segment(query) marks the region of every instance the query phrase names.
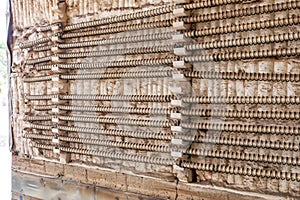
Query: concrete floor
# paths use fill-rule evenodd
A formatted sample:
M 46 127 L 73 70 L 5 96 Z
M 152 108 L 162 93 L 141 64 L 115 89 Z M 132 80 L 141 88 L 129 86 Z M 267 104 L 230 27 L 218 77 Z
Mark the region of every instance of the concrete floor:
M 11 155 L 9 151 L 8 138 L 8 111 L 7 107 L 1 106 L 0 109 L 0 126 L 2 130 L 0 132 L 0 156 L 1 160 L 0 165 L 0 199 L 3 200 L 10 200 L 11 198 Z

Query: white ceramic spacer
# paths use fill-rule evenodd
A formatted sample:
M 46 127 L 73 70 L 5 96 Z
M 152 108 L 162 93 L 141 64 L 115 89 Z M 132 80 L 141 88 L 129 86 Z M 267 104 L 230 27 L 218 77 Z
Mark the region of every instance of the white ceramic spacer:
M 173 13 L 174 17 L 180 17 L 189 16 L 190 14 L 190 12 L 185 10 L 183 7 L 181 8 L 177 8 L 173 10 Z
M 51 71 L 55 72 L 59 71 L 59 69 L 58 65 L 52 65 L 51 67 Z
M 185 47 L 180 47 L 182 48 L 174 48 L 174 54 L 180 56 L 182 56 L 190 54 L 191 53 L 187 51 Z
M 53 149 L 53 153 L 58 154 L 60 153 L 60 149 L 55 147 Z
M 52 141 L 52 143 L 54 143 L 58 144 L 59 143 L 59 139 L 57 138 L 53 138 Z
M 59 133 L 59 129 L 57 128 L 53 128 L 51 129 L 52 133 Z
M 180 126 L 171 126 L 171 131 L 178 132 L 182 132 L 182 127 Z
M 182 119 L 182 117 L 181 113 L 171 113 L 170 117 L 173 119 Z
M 52 42 L 60 42 L 60 38 L 57 36 L 52 36 L 51 39 Z
M 171 104 L 172 106 L 176 106 L 181 107 L 183 105 L 182 100 L 171 100 Z
M 59 108 L 55 107 L 53 109 L 52 107 L 52 112 L 57 113 L 59 112 Z
M 53 46 L 55 47 L 51 47 L 51 51 L 54 53 L 60 53 L 61 51 L 61 49 L 57 46 Z
M 181 21 L 179 22 L 173 22 L 173 28 L 176 30 L 185 30 L 190 28 L 190 24 L 183 24 L 185 23 Z
M 182 69 L 191 68 L 191 64 L 187 63 L 184 61 L 173 61 L 173 67 L 176 68 Z
M 52 92 L 57 93 L 59 92 L 59 88 L 58 87 L 54 87 L 50 90 L 52 90 Z
M 181 139 L 172 139 L 171 142 L 172 144 L 181 145 L 183 144 L 183 140 Z
M 172 40 L 175 42 L 186 42 L 187 38 L 182 34 L 175 34 L 177 35 L 172 35 Z
M 171 152 L 171 156 L 174 157 L 182 157 L 183 153 L 182 155 L 182 152 Z
M 173 169 L 177 171 L 184 171 L 184 168 L 180 167 L 177 165 L 173 165 Z
M 59 57 L 57 56 L 52 56 L 51 59 L 52 62 L 58 62 L 59 61 Z
M 184 74 L 176 73 L 174 74 L 172 74 L 172 79 L 175 80 L 185 80 L 185 78 Z
M 51 26 L 51 30 L 54 31 L 58 32 L 58 31 L 62 30 L 61 29 L 59 25 L 53 25 L 55 26 Z
M 174 94 L 183 94 L 183 92 L 182 87 L 170 87 L 171 92 Z
M 57 82 L 60 80 L 59 75 L 53 75 L 52 77 L 52 81 Z
M 191 1 L 189 0 L 174 0 L 174 3 L 177 4 L 189 3 Z
M 59 122 L 59 119 L 57 117 L 53 117 L 52 120 L 52 122 L 57 123 Z
M 53 97 L 55 98 L 51 98 L 51 101 L 57 103 L 59 102 L 59 98 L 57 97 Z

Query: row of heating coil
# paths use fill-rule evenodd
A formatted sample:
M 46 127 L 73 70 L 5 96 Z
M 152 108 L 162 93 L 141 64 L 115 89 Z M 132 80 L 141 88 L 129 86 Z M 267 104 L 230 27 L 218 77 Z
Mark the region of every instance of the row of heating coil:
M 129 107 L 117 107 L 97 106 L 75 106 L 61 105 L 57 105 L 56 107 L 61 110 L 68 111 L 78 111 L 95 112 L 124 113 L 146 114 L 165 115 L 167 115 L 177 111 L 177 108 L 155 108 L 145 107 L 141 108 Z M 48 106 L 46 105 L 43 105 L 39 106 L 33 106 L 34 110 L 51 110 L 54 106 L 52 105 Z
M 171 135 L 170 133 L 158 132 L 137 131 L 126 130 L 110 129 L 106 128 L 104 129 L 98 128 L 78 127 L 63 126 L 59 125 L 57 128 L 62 131 L 86 133 L 91 134 L 98 134 L 103 135 L 120 136 L 125 137 L 140 138 L 147 139 L 166 140 L 171 140 Z
M 58 139 L 63 142 L 78 143 L 90 145 L 95 145 L 111 147 L 119 148 L 132 149 L 144 150 L 148 151 L 165 152 L 170 153 L 171 151 L 171 147 L 167 145 L 150 144 L 150 143 L 146 144 L 129 142 L 125 142 L 106 140 L 92 139 L 88 138 L 70 137 L 59 136 Z M 46 140 L 52 140 L 53 136 L 48 135 L 32 134 L 25 134 L 25 138 L 33 139 Z
M 173 5 L 166 5 L 168 6 L 164 6 L 147 10 L 143 11 L 134 12 L 134 13 L 123 14 L 116 16 L 111 17 L 98 20 L 89 22 L 84 22 L 76 24 L 68 25 L 64 27 L 64 31 L 70 31 L 80 29 L 104 25 L 109 25 L 115 23 L 122 22 L 126 22 L 132 20 L 142 19 L 146 18 L 153 17 L 160 15 L 171 13 L 173 9 Z
M 220 164 L 200 163 L 182 160 L 179 160 L 177 164 L 181 167 L 186 168 L 190 168 L 199 170 L 204 171 L 208 171 L 221 173 L 225 173 L 239 175 L 259 177 L 266 178 L 279 179 L 291 181 L 300 181 L 300 174 L 292 172 L 284 172 L 276 170 L 265 169 L 251 168 L 245 167 L 224 165 Z M 103 157 L 116 159 L 121 160 L 126 160 L 130 161 L 150 163 L 154 164 L 169 165 L 173 165 L 175 160 L 166 158 L 158 157 L 151 157 L 142 155 L 138 155 L 104 151 L 90 150 L 79 148 L 63 147 L 59 147 L 60 150 L 66 152 L 78 154 L 90 155 Z M 56 147 L 51 145 L 46 145 L 34 143 L 33 146 L 42 149 L 52 150 Z
M 251 2 L 253 0 L 209 0 L 201 1 L 203 0 L 198 0 L 192 3 L 183 4 L 182 7 L 187 10 L 197 9 L 210 8 L 210 7 L 223 6 L 230 4 L 235 4 Z
M 181 109 L 181 114 L 189 116 L 211 117 L 242 118 L 252 119 L 253 118 L 262 119 L 266 119 L 287 120 L 299 120 L 300 118 L 300 112 L 298 111 L 261 111 L 241 110 L 227 110 L 207 109 L 189 109 L 191 110 Z
M 27 65 L 32 65 L 40 63 L 48 62 L 52 60 L 52 56 L 43 56 L 45 57 L 41 57 L 32 59 L 28 59 L 25 61 Z
M 190 97 L 183 97 L 182 100 L 185 103 L 189 103 L 208 104 L 300 104 L 300 97 L 298 96 L 230 96 L 226 97 L 220 96 L 194 96 Z
M 300 36 L 300 32 L 296 32 L 292 33 L 286 33 L 274 35 L 256 36 L 257 37 L 239 38 L 224 40 L 212 41 L 203 43 L 195 44 L 191 44 L 185 45 L 186 50 L 190 51 L 195 50 L 211 49 L 232 47 L 263 44 L 283 42 L 299 40 Z M 153 34 L 137 36 L 133 36 L 107 39 L 105 40 L 93 40 L 81 42 L 68 43 L 64 44 L 57 44 L 57 47 L 61 49 L 98 46 L 102 45 L 113 44 L 118 44 L 136 42 L 158 40 L 168 40 L 172 38 L 172 33 L 160 33 L 156 34 Z M 39 46 L 33 47 L 33 51 L 42 51 L 51 50 L 52 45 L 46 45 L 44 46 Z
M 251 153 L 228 151 L 217 150 L 197 149 L 188 149 L 185 153 L 185 154 L 204 157 L 209 157 L 222 159 L 237 160 L 247 161 L 254 162 L 262 162 L 276 164 L 299 166 L 300 164 L 298 157 L 292 157 L 269 155 L 265 155 L 261 154 Z
M 231 61 L 245 59 L 254 59 L 274 57 L 284 57 L 299 56 L 300 54 L 300 48 L 294 47 L 296 48 L 277 48 L 264 50 L 250 51 L 234 52 L 214 53 L 205 55 L 185 56 L 182 57 L 183 60 L 190 63 L 199 62 L 227 61 Z M 36 58 L 26 60 L 26 64 L 30 65 L 35 64 L 46 62 L 48 62 L 52 60 L 52 56 L 48 56 L 44 57 Z M 82 57 L 86 57 L 92 52 L 87 52 L 86 54 L 84 53 L 74 53 L 62 54 L 58 54 L 56 55 L 60 58 L 73 58 Z M 175 58 L 173 57 L 169 58 L 165 58 L 161 59 L 161 63 L 165 61 L 163 60 Z M 144 60 L 140 60 L 141 64 L 147 61 L 146 58 L 144 62 Z M 95 66 L 95 64 L 89 64 L 85 66 Z M 167 47 L 165 52 L 170 52 Z M 134 62 L 134 60 L 129 60 L 126 62 L 130 62 L 130 61 Z M 112 67 L 110 66 L 104 66 L 107 67 Z
M 272 35 L 268 36 L 254 37 L 246 39 L 239 39 L 224 41 L 223 44 L 215 42 L 209 42 L 203 45 L 191 45 L 186 48 L 188 49 L 198 49 L 213 48 L 231 46 L 251 45 L 256 44 L 275 42 L 280 42 L 292 40 L 295 40 L 299 38 L 299 34 L 295 33 L 288 33 L 275 36 Z M 152 40 L 159 39 L 170 39 L 171 33 L 156 33 L 158 34 L 153 34 L 141 36 L 135 36 L 127 37 L 115 38 L 104 40 L 92 41 L 82 42 L 67 44 L 58 44 L 58 48 L 66 48 L 83 47 L 99 45 L 108 44 L 114 44 L 123 43 Z M 19 46 L 21 48 L 26 48 L 51 41 L 50 37 L 46 38 L 43 38 L 33 41 L 25 43 L 20 43 Z M 35 47 L 36 51 L 47 50 L 52 49 L 48 46 Z
M 169 102 L 172 100 L 170 99 L 175 99 L 175 95 L 82 95 L 73 94 L 69 95 L 27 95 L 25 96 L 26 100 L 50 100 L 54 98 L 58 98 L 61 100 L 79 100 L 98 101 L 119 101 L 140 102 Z
M 238 132 L 254 133 L 275 134 L 296 135 L 300 134 L 300 125 L 299 127 L 295 126 L 296 127 L 288 126 L 284 126 L 266 125 L 246 124 L 234 124 L 230 123 L 226 124 L 222 123 L 217 123 L 209 122 L 211 123 L 204 122 L 196 123 L 186 122 L 182 122 L 181 125 L 184 128 L 188 129 L 207 130 L 216 130 Z
M 20 43 L 17 45 L 21 48 L 27 48 L 40 44 L 46 43 L 51 41 L 51 37 L 44 37 L 46 38 L 41 38 L 36 40 L 24 43 Z
M 50 120 L 54 117 L 50 115 L 41 116 L 37 115 L 32 115 L 34 116 L 25 116 L 24 115 L 23 120 L 28 121 L 52 121 Z
M 182 122 L 181 126 L 186 129 L 209 130 L 216 130 L 238 132 L 256 133 L 273 134 L 277 134 L 296 135 L 300 133 L 300 127 L 283 126 L 267 125 L 242 124 L 234 124 L 230 123 L 226 124 L 218 123 L 213 123 L 201 122 L 197 123 L 187 122 Z M 104 123 L 126 125 L 142 126 L 163 127 L 170 127 L 176 125 L 176 121 L 156 120 L 118 118 L 108 117 L 102 117 L 80 116 L 57 116 L 59 120 L 66 121 L 71 121 L 93 123 Z M 32 121 L 51 120 L 53 116 L 44 116 L 46 117 L 38 116 L 26 116 L 23 120 Z
M 279 26 L 297 24 L 299 21 L 299 16 L 297 17 L 291 17 L 287 19 L 283 18 L 284 19 L 276 19 L 273 21 L 268 21 L 256 22 L 255 25 L 251 23 L 240 25 L 236 25 L 232 27 L 231 26 L 223 27 L 219 27 L 211 29 L 207 29 L 207 34 L 211 33 L 213 34 L 228 33 L 227 31 L 231 32 L 240 31 L 246 31 L 243 29 L 252 29 L 252 25 L 256 30 L 259 27 L 265 28 L 268 27 L 270 28 L 275 26 Z M 245 9 L 251 9 L 251 13 L 250 11 L 242 14 L 251 14 L 253 13 L 258 14 L 262 12 L 270 12 L 269 7 L 273 7 L 274 11 L 278 10 L 289 9 L 294 9 L 299 7 L 297 2 L 292 1 L 290 2 L 286 2 L 277 4 L 267 5 L 261 7 L 247 8 Z M 35 41 L 24 43 L 18 44 L 22 48 L 26 48 L 42 43 L 50 42 L 51 38 L 48 38 L 42 38 Z M 203 16 L 199 16 L 187 18 L 186 20 L 188 23 L 201 21 L 201 18 L 206 18 L 204 14 Z M 194 34 L 191 32 L 185 33 L 188 35 L 201 36 L 205 33 L 200 34 L 201 30 L 197 30 Z M 65 27 L 66 31 L 68 27 L 77 26 L 85 26 L 83 22 L 82 25 L 78 24 L 72 25 Z M 74 37 L 71 32 L 69 35 L 64 35 L 61 37 L 65 38 Z M 92 22 L 87 22 L 87 24 L 94 24 L 98 22 L 96 21 Z M 234 11 L 234 10 L 230 12 L 236 12 L 240 13 L 240 11 Z M 218 17 L 220 15 L 224 16 L 220 13 L 218 13 Z M 119 27 L 119 29 L 124 29 L 124 28 Z M 159 23 L 158 21 L 153 23 Z M 89 34 L 85 33 L 85 36 Z M 101 34 L 100 32 L 97 34 Z M 91 35 L 95 35 L 94 33 Z M 199 20 L 196 19 L 200 18 Z M 213 15 L 213 13 L 210 14 Z M 136 28 L 139 29 L 141 28 Z M 77 33 L 72 33 L 75 34 Z
M 296 40 L 299 40 L 300 36 L 300 32 L 295 32 L 293 33 L 286 33 L 274 35 L 269 35 L 259 36 L 244 38 L 239 38 L 224 40 L 212 41 L 203 43 L 195 44 L 185 45 L 185 47 L 188 51 L 195 50 L 212 49 L 219 48 L 234 47 L 241 46 L 262 44 L 284 42 Z M 58 44 L 57 47 L 63 49 L 85 47 L 97 46 L 101 45 L 116 44 L 136 42 L 156 40 L 168 40 L 172 38 L 172 32 L 168 33 L 160 33 L 154 34 L 133 36 L 113 38 L 107 39 L 86 41 L 82 42 L 78 42 L 62 44 Z M 46 46 L 41 46 L 33 47 L 33 51 L 40 51 L 51 50 L 52 45 L 48 45 Z
M 174 122 L 170 121 L 162 120 L 157 120 L 137 119 L 118 118 L 108 117 L 102 117 L 82 116 L 53 116 L 49 115 L 43 116 L 33 115 L 35 116 L 25 116 L 24 119 L 26 121 L 50 121 L 55 117 L 56 117 L 60 120 L 65 121 L 84 122 L 89 123 L 105 123 L 112 124 L 125 125 L 142 126 L 163 127 L 170 127 L 176 123 L 174 120 Z
M 261 5 L 253 7 L 240 8 L 218 12 L 205 14 L 183 18 L 184 23 L 196 23 L 209 21 L 226 19 L 230 18 L 234 18 L 253 15 L 263 14 L 281 11 L 290 10 L 300 8 L 300 2 L 298 1 L 285 1 L 287 2 L 282 2 L 273 4 Z
M 239 72 L 225 72 L 205 71 L 188 71 L 184 73 L 186 78 L 192 78 L 211 79 L 215 79 L 236 80 L 241 80 L 268 81 L 277 81 L 284 82 L 282 81 L 291 82 L 299 82 L 300 80 L 300 74 L 295 74 L 265 73 L 259 73 L 253 72 L 255 73 Z
M 193 137 L 193 139 L 189 138 L 194 142 L 197 142 L 214 145 L 222 145 L 239 146 L 243 146 L 255 148 L 266 148 L 279 150 L 294 151 L 298 152 L 300 148 L 299 144 L 288 142 L 282 141 L 284 142 L 278 141 L 262 140 L 246 138 L 242 139 L 243 138 L 233 138 L 216 136 L 212 137 L 212 136 L 208 137 L 198 136 L 197 138 Z M 93 144 L 100 144 L 104 145 L 104 143 L 100 143 L 103 141 L 99 141 L 96 139 L 86 139 L 78 138 L 72 139 L 69 137 L 59 137 L 62 141 L 73 142 L 79 142 Z M 52 135 L 48 135 L 34 134 L 26 133 L 24 137 L 28 138 L 39 139 L 50 140 L 54 137 Z M 200 155 L 200 153 L 198 152 L 191 152 L 194 151 L 199 151 L 199 149 L 191 149 L 187 150 L 188 155 L 189 154 L 196 155 Z M 180 137 L 181 139 L 185 139 L 185 137 Z M 130 148 L 134 148 L 135 147 L 131 147 L 129 144 Z M 111 146 L 113 145 L 109 145 L 107 146 Z M 212 154 L 209 156 L 213 156 Z M 201 155 L 203 154 L 202 152 Z
M 235 72 L 224 72 L 202 71 L 188 71 L 184 72 L 185 78 L 215 79 L 234 80 L 260 81 L 273 81 L 284 82 L 282 81 L 289 82 L 300 82 L 300 74 L 293 74 L 259 73 L 251 73 L 243 72 L 239 73 Z M 123 79 L 132 78 L 154 78 L 171 77 L 173 70 L 161 70 L 159 71 L 151 71 L 119 72 L 112 72 L 88 74 L 62 74 L 58 77 L 63 80 L 76 80 L 97 79 L 114 79 L 125 78 Z M 24 82 L 32 82 L 51 81 L 53 76 L 49 75 L 47 76 L 24 77 Z
M 104 128 L 106 129 L 100 128 L 96 128 L 80 127 L 68 126 L 58 125 L 57 127 L 59 131 L 74 132 L 78 133 L 95 134 L 99 135 L 118 136 L 124 137 L 139 138 L 147 139 L 166 140 L 171 140 L 171 136 L 172 137 L 170 133 L 157 132 L 137 131 L 126 130 L 112 129 Z M 30 123 L 26 125 L 26 128 L 51 131 L 53 127 L 50 125 L 44 125 Z
M 97 35 L 101 35 L 117 33 L 128 31 L 134 31 L 148 29 L 159 28 L 166 27 L 170 27 L 172 24 L 171 20 L 160 20 L 162 21 L 157 21 L 141 23 L 133 23 L 129 25 L 124 25 L 112 27 L 98 29 L 94 30 L 78 32 L 74 32 L 66 33 L 62 34 L 61 38 L 63 39 L 67 39 L 80 37 Z
M 274 35 L 266 35 L 258 36 L 243 38 L 237 38 L 225 40 L 210 41 L 208 42 L 196 44 L 189 44 L 184 47 L 189 51 L 195 50 L 212 49 L 219 48 L 236 47 L 240 46 L 264 44 L 272 43 L 285 42 L 290 41 L 299 40 L 300 36 L 300 32 L 294 32 L 292 33 L 286 33 Z
M 145 144 L 129 142 L 112 141 L 106 140 L 102 141 L 97 139 L 95 139 L 77 138 L 73 137 L 60 137 L 58 138 L 65 142 L 78 143 L 88 144 L 104 146 L 120 148 L 133 149 L 149 151 L 164 152 L 170 153 L 172 151 L 171 150 L 170 146 L 166 145 L 150 144 L 151 143 Z
M 174 48 L 174 46 L 172 45 L 163 45 L 165 46 L 138 47 L 134 48 L 116 49 L 105 50 L 93 51 L 77 52 L 69 53 L 57 54 L 59 58 L 64 59 L 77 58 L 94 57 L 111 56 L 122 55 L 141 54 L 161 53 L 172 52 Z
M 143 126 L 156 127 L 165 127 L 163 128 L 174 126 L 176 123 L 176 121 L 159 120 L 141 119 L 134 119 L 122 118 L 104 117 L 100 117 L 82 116 L 58 116 L 59 120 L 68 121 L 84 122 L 91 123 L 105 123 L 123 125 Z
M 78 148 L 64 147 L 59 147 L 60 151 L 71 153 L 89 155 L 103 157 L 120 160 L 124 160 L 137 162 L 141 162 L 154 164 L 163 165 L 169 166 L 174 164 L 174 162 L 172 159 L 159 157 L 153 157 L 137 154 L 130 154 L 122 153 L 107 151 L 90 150 Z M 46 145 L 34 143 L 33 146 L 34 147 L 41 149 L 52 150 L 56 147 L 51 145 Z
M 168 65 L 174 63 L 172 62 L 178 58 L 174 57 L 170 57 L 168 58 L 158 58 L 140 59 L 120 60 L 112 61 L 108 62 L 94 63 L 76 63 L 68 64 L 42 65 L 38 65 L 34 66 L 36 70 L 51 70 L 53 66 L 54 67 L 58 67 L 60 69 L 78 69 L 76 70 L 83 69 L 97 69 L 101 68 L 118 67 L 124 67 L 145 66 L 151 66 Z
M 133 20 L 157 16 L 159 15 L 171 13 L 173 11 L 174 7 L 173 5 L 168 5 L 166 6 L 160 7 L 143 11 L 140 11 L 132 13 L 124 14 L 117 16 L 111 17 L 89 22 L 85 22 L 71 25 L 67 25 L 64 29 L 65 31 L 69 31 L 81 29 L 98 26 L 102 25 L 106 25 L 115 23 Z M 202 1 L 198 3 L 195 3 L 185 4 L 181 6 L 175 6 L 178 7 L 182 7 L 187 10 L 194 9 L 206 8 L 214 6 L 221 6 L 229 4 L 232 4 L 243 3 L 251 0 L 219 0 L 215 1 Z
M 291 165 L 300 165 L 299 159 L 296 157 L 277 156 L 271 155 L 265 155 L 253 153 L 248 153 L 236 152 L 213 150 L 201 149 L 197 148 L 193 148 L 185 151 L 186 154 L 199 156 L 203 157 L 204 156 L 215 158 L 228 159 L 248 161 L 255 162 L 264 162 L 276 164 Z M 73 137 L 67 137 L 59 136 L 58 139 L 64 142 L 79 143 L 93 145 L 105 146 L 123 148 L 135 149 L 151 151 L 164 152 L 170 152 L 173 150 L 170 146 L 166 145 L 145 144 L 129 142 L 121 142 L 115 141 L 94 139 Z M 52 139 L 52 136 L 48 136 L 36 134 L 26 134 L 24 138 L 41 139 L 45 139 L 49 140 Z
M 300 173 L 292 172 L 285 172 L 277 170 L 267 169 L 251 168 L 247 167 L 233 166 L 221 164 L 200 163 L 188 161 L 181 161 L 179 164 L 180 167 L 187 168 L 196 169 L 202 171 L 206 171 L 220 173 L 224 173 L 237 175 L 250 176 L 264 178 L 280 179 L 290 181 L 300 181 Z
M 128 36 L 112 38 L 97 40 L 93 40 L 80 42 L 64 43 L 57 44 L 57 47 L 61 49 L 77 48 L 84 47 L 88 47 L 99 46 L 117 44 L 132 43 L 149 41 L 160 40 L 168 40 L 172 38 L 172 32 L 163 33 L 156 33 L 144 35 L 140 35 Z M 34 51 L 39 51 L 50 50 L 52 46 L 38 46 L 33 48 Z
M 219 96 L 193 96 L 191 97 L 182 97 L 182 101 L 185 103 L 189 103 L 212 104 L 300 104 L 300 97 L 298 96 L 238 96 L 231 96 L 227 97 Z M 92 100 L 105 101 L 128 101 L 151 102 L 169 102 L 177 97 L 173 95 L 82 95 L 72 94 L 70 95 L 27 95 L 24 97 L 28 100 L 50 100 L 53 98 L 58 98 L 62 100 L 89 100 L 94 101 Z
M 213 35 L 222 34 L 234 33 L 248 31 L 278 27 L 295 25 L 299 24 L 300 20 L 300 16 L 296 15 L 298 16 L 290 16 L 286 18 L 279 18 L 272 20 L 267 20 L 252 22 L 245 23 L 234 25 L 228 25 L 219 27 L 211 28 L 206 28 L 198 30 L 194 30 L 185 32 L 185 36 L 190 37 L 200 37 Z
M 49 81 L 53 80 L 51 79 L 56 76 L 63 80 L 76 80 L 97 79 L 117 79 L 122 78 L 126 79 L 135 78 L 158 78 L 171 77 L 172 75 L 172 70 L 160 70 L 158 71 L 138 71 L 130 72 L 132 71 L 126 72 L 112 72 L 100 73 L 96 73 L 90 74 L 92 73 L 84 74 L 68 74 L 52 75 L 42 76 L 26 77 L 24 78 L 24 82 L 34 82 Z
M 246 59 L 257 59 L 261 58 L 280 57 L 284 57 L 299 56 L 300 54 L 300 48 L 294 47 L 296 48 L 278 48 L 262 50 L 252 51 L 231 52 L 220 53 L 216 53 L 205 55 L 185 56 L 181 59 L 189 63 L 199 62 L 220 61 L 232 61 Z
M 288 142 L 284 141 L 273 141 L 261 139 L 255 139 L 245 138 L 243 139 L 239 137 L 239 138 L 216 136 L 203 136 L 185 135 L 181 134 L 177 136 L 180 139 L 201 143 L 219 145 L 241 146 L 246 147 L 259 148 L 274 149 L 278 150 L 295 151 L 299 151 L 300 149 L 299 143 Z

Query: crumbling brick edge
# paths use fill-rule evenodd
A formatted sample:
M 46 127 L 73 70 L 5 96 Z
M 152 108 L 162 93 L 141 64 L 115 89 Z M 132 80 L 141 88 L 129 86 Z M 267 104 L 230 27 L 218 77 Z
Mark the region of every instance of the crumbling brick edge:
M 63 164 L 56 162 L 45 160 L 25 158 L 17 156 L 12 156 L 12 169 L 13 173 L 19 173 L 47 178 L 52 177 L 62 181 L 70 181 L 76 184 L 90 185 L 94 185 L 95 187 L 106 188 L 109 190 L 140 195 L 147 196 L 151 199 L 161 199 L 184 200 L 190 199 L 209 200 L 216 200 L 220 199 L 225 200 L 251 200 L 253 199 L 262 200 L 273 199 L 271 200 L 283 199 L 283 196 L 263 195 L 265 194 L 241 191 L 208 185 L 202 185 L 190 183 L 186 183 L 176 180 L 171 181 L 157 178 L 132 174 L 126 174 L 111 170 L 96 168 L 69 163 L 70 164 Z

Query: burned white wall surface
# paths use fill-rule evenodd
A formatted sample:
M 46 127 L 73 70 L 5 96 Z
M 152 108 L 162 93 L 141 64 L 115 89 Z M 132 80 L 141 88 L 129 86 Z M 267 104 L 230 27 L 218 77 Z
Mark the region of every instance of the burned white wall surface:
M 69 165 L 76 163 L 83 167 L 95 167 L 115 170 L 127 174 L 136 174 L 153 177 L 177 179 L 181 182 L 191 182 L 191 188 L 200 185 L 214 185 L 239 190 L 300 197 L 299 122 L 300 117 L 299 28 L 299 1 L 281 1 L 277 0 L 251 1 L 234 0 L 185 2 L 181 1 L 80 1 L 13 1 L 14 36 L 11 82 L 13 114 L 12 119 L 14 139 L 14 149 L 18 156 L 51 161 Z

